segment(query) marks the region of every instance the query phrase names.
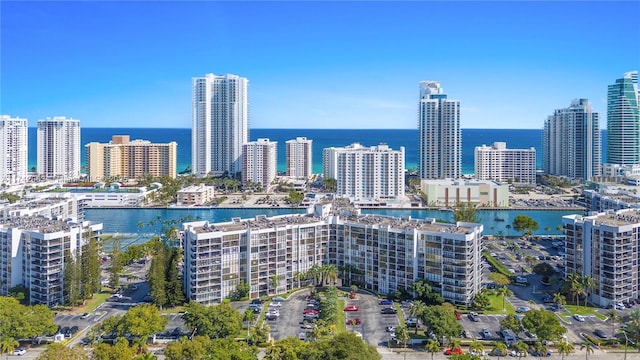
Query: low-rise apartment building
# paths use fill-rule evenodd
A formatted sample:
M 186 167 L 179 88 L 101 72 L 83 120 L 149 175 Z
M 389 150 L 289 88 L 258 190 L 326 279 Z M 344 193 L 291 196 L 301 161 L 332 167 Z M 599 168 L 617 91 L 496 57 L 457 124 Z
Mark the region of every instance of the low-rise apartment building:
M 424 279 L 432 282 L 445 300 L 457 304 L 468 304 L 481 289 L 482 279 L 481 265 L 482 225 L 465 223 L 449 224 L 436 223 L 434 219 L 419 220 L 359 214 L 357 210 L 334 212 L 328 211 L 326 206 L 316 205 L 317 214 L 293 214 L 268 218 L 263 216 L 252 219 L 234 219 L 230 222 L 212 224 L 205 221 L 183 223 L 183 242 L 185 258 L 184 287 L 188 299 L 205 304 L 219 303 L 231 295 L 241 280 L 251 285 L 250 297 L 254 298 L 293 289 L 300 286 L 297 275 L 307 272 L 313 265 L 334 264 L 341 271 L 340 276 L 346 284 L 352 284 L 381 293 L 392 293 L 402 288 L 407 289 L 415 280 Z M 319 214 L 322 207 L 324 214 Z
M 640 213 L 636 208 L 617 211 L 609 211 L 588 216 L 576 215 L 568 215 L 563 217 L 563 224 L 565 235 L 565 273 L 575 272 L 583 276 L 589 275 L 594 279 L 595 287 L 589 290 L 589 301 L 603 307 L 623 301 L 637 299 L 639 295 L 638 286 L 640 253 L 638 246 L 640 239 Z
M 215 186 L 198 185 L 192 185 L 177 191 L 177 206 L 199 206 L 207 203 L 214 199 L 215 195 Z
M 454 207 L 461 203 L 465 204 L 469 203 L 487 207 L 509 207 L 509 193 L 508 184 L 487 180 L 461 179 L 442 179 L 426 180 L 422 179 L 420 184 L 421 186 L 421 191 L 425 194 L 427 206 L 436 207 Z
M 495 142 L 490 146 L 483 145 L 475 147 L 475 177 L 480 180 L 492 180 L 502 182 L 510 182 L 515 184 L 532 185 L 536 185 L 536 152 L 535 148 L 525 149 L 508 149 L 505 142 Z

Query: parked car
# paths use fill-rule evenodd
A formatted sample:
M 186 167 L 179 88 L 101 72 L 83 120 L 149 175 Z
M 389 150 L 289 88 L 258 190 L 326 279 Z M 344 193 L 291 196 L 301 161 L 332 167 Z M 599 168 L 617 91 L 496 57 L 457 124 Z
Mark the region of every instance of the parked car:
M 483 328 L 481 332 L 483 339 L 491 339 L 492 337 L 492 336 L 488 329 L 484 328 Z
M 362 324 L 362 320 L 359 318 L 353 318 L 355 319 L 351 319 L 346 322 L 348 326 L 349 325 L 360 325 Z
M 306 332 L 300 332 L 298 335 L 298 339 L 304 341 L 306 340 L 307 334 Z
M 379 305 L 393 305 L 393 301 L 391 300 L 381 300 L 379 303 Z
M 388 307 L 381 309 L 381 314 L 396 314 L 397 312 L 397 310 L 395 308 L 391 307 Z
M 358 306 L 353 305 L 349 305 L 344 308 L 344 311 L 357 311 L 359 310 Z
M 304 315 L 308 315 L 311 314 L 316 315 L 320 312 L 318 310 L 314 309 L 305 309 L 303 312 Z
M 583 316 L 578 314 L 574 314 L 573 317 L 576 321 L 583 322 L 587 319 Z
M 477 322 L 479 321 L 479 316 L 476 312 L 472 312 L 468 314 L 468 318 L 472 321 Z
M 22 348 L 17 348 L 13 351 L 13 355 L 18 356 L 22 356 L 26 354 L 26 349 Z
M 457 354 L 455 355 L 463 354 L 463 352 L 461 348 L 459 347 L 457 347 L 453 349 L 446 349 L 444 353 L 446 355 L 452 355 Z
M 84 313 L 81 317 L 82 319 L 86 319 L 90 317 L 92 315 L 89 313 Z
M 526 306 L 520 306 L 516 308 L 516 312 L 521 313 L 522 313 L 526 312 L 530 310 L 530 308 Z
M 418 322 L 417 318 L 407 318 L 405 321 L 406 328 L 407 327 L 409 328 L 413 328 L 417 327 L 418 323 Z
M 461 314 L 456 311 L 455 314 L 457 320 L 462 320 L 462 314 Z
M 391 333 L 395 333 L 396 327 L 394 326 L 387 326 L 385 329 L 385 331 Z
M 606 333 L 602 330 L 600 329 L 596 329 L 595 331 L 594 329 L 594 334 L 601 338 L 606 339 L 607 337 Z

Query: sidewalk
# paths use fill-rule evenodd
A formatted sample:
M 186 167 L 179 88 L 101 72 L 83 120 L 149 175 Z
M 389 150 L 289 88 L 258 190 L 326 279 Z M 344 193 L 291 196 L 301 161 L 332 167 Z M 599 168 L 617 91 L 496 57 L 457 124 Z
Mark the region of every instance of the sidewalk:
M 588 359 L 591 360 L 624 360 L 624 352 L 607 352 L 600 350 L 595 350 L 593 354 L 589 354 Z M 387 360 L 405 360 L 405 355 L 401 352 L 394 352 L 382 347 L 378 347 L 377 350 L 382 355 L 382 359 Z M 406 360 L 418 360 L 431 359 L 431 353 L 420 351 L 407 351 L 406 356 Z M 585 351 L 577 349 L 574 353 L 565 356 L 564 359 L 571 360 L 585 359 Z M 640 354 L 636 351 L 628 351 L 626 359 L 629 360 L 640 360 Z M 436 360 L 450 359 L 441 352 L 434 355 L 433 359 Z M 541 358 L 546 359 L 557 360 L 562 358 L 559 354 L 555 353 L 550 357 Z M 498 359 L 496 356 L 487 356 L 486 359 Z M 538 358 L 528 355 L 525 359 L 536 359 Z M 508 357 L 501 357 L 501 359 L 515 359 L 517 358 Z

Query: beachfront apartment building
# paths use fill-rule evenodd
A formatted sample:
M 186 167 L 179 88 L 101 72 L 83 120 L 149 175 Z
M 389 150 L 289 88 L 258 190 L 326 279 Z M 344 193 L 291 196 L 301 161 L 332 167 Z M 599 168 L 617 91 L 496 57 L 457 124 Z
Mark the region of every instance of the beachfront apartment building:
M 28 163 L 28 134 L 27 119 L 5 115 L 0 115 L 0 184 L 7 185 L 21 184 L 27 181 Z
M 85 202 L 82 196 L 66 194 L 55 194 L 26 200 L 1 208 L 0 227 L 0 296 L 7 296 L 11 288 L 21 284 L 30 290 L 30 304 L 44 304 L 48 306 L 54 306 L 66 303 L 63 291 L 64 283 L 64 271 L 65 255 L 67 251 L 73 256 L 78 256 L 89 239 L 99 237 L 102 230 L 103 224 L 84 220 L 84 208 Z
M 638 87 L 638 70 L 625 73 L 622 78 L 617 79 L 614 84 L 608 86 L 607 107 L 607 163 L 611 164 L 628 165 L 636 165 L 640 164 L 640 90 Z
M 582 193 L 584 197 L 587 211 L 604 212 L 610 210 L 614 210 L 614 211 L 633 208 L 640 209 L 640 196 L 628 190 L 624 190 L 604 187 L 598 190 L 588 189 L 584 189 Z
M 235 75 L 230 74 L 222 75 L 207 74 L 202 77 L 196 77 L 192 79 L 192 172 L 199 176 L 205 176 L 210 174 L 221 175 L 226 174 L 233 177 L 242 171 L 242 146 L 249 141 L 248 79 Z
M 403 146 L 398 150 L 394 150 L 384 143 L 377 146 L 365 147 L 357 142 L 348 146 L 340 148 L 324 148 L 323 155 L 324 177 L 336 179 L 336 195 L 350 198 L 355 201 L 364 200 L 376 200 L 397 199 L 405 196 L 405 183 L 404 179 L 405 169 L 405 151 Z
M 85 145 L 88 170 L 89 181 L 103 181 L 110 178 L 137 179 L 144 175 L 150 175 L 154 178 L 165 176 L 176 178 L 177 174 L 177 142 L 161 143 L 152 143 L 146 140 L 130 140 L 130 135 L 114 135 L 109 143 L 92 142 Z
M 177 206 L 198 206 L 206 204 L 214 199 L 215 195 L 215 186 L 208 186 L 200 184 L 201 185 L 194 185 L 181 189 L 177 191 Z
M 449 224 L 438 223 L 433 219 L 419 220 L 359 214 L 358 210 L 333 212 L 317 210 L 323 205 L 316 205 L 316 214 L 295 214 L 270 217 L 260 216 L 254 219 L 234 219 L 229 222 L 212 224 L 205 221 L 183 223 L 183 239 L 185 259 L 184 289 L 188 299 L 205 304 L 219 303 L 231 295 L 241 280 L 251 285 L 250 297 L 254 298 L 282 292 L 300 287 L 300 278 L 295 274 L 303 274 L 314 265 L 333 264 L 339 269 L 344 284 L 351 284 L 383 294 L 394 292 L 402 288 L 407 289 L 417 279 L 429 279 L 447 302 L 468 305 L 481 289 L 482 277 L 481 267 L 482 225 L 465 223 Z
M 286 141 L 286 176 L 293 178 L 299 178 L 308 179 L 312 174 L 312 140 L 308 139 L 305 137 L 296 137 L 298 138 Z
M 589 181 L 593 178 L 601 176 L 602 171 L 601 158 L 601 132 L 599 126 L 599 117 L 597 112 L 593 112 L 591 104 L 587 99 L 574 99 L 569 107 L 555 110 L 553 115 L 549 116 L 544 122 L 543 137 L 543 167 L 545 174 L 565 177 L 576 180 Z
M 37 173 L 47 179 L 59 179 L 65 181 L 78 179 L 80 177 L 81 165 L 80 121 L 75 119 L 63 117 L 55 117 L 38 120 L 37 125 Z
M 608 211 L 588 216 L 576 215 L 565 215 L 562 220 L 565 234 L 565 274 L 575 272 L 582 276 L 590 275 L 593 279 L 596 287 L 588 291 L 589 301 L 603 307 L 632 299 L 637 299 L 640 294 L 638 290 L 640 253 L 637 245 L 640 241 L 640 213 L 636 208 L 616 211 Z
M 421 179 L 460 178 L 462 169 L 462 140 L 460 124 L 460 101 L 449 99 L 437 81 L 420 81 L 420 98 L 418 108 L 418 173 Z
M 262 184 L 260 185 L 266 189 L 277 176 L 277 142 L 271 142 L 269 139 L 261 138 L 254 141 L 246 143 L 242 146 L 242 183 L 246 184 L 249 182 Z
M 474 165 L 475 177 L 479 180 L 490 180 L 528 186 L 536 184 L 536 152 L 535 148 L 525 149 L 508 149 L 505 142 L 495 142 L 490 146 L 483 145 L 475 147 L 475 154 Z

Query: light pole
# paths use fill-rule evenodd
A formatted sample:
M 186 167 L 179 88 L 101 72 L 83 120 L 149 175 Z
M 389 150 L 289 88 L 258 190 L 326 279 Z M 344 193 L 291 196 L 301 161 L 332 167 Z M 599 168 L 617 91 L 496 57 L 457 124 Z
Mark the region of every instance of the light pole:
M 628 342 L 628 337 L 625 330 L 623 329 L 622 328 L 622 332 L 625 337 L 625 343 L 624 360 L 628 359 L 627 358 L 627 354 Z

